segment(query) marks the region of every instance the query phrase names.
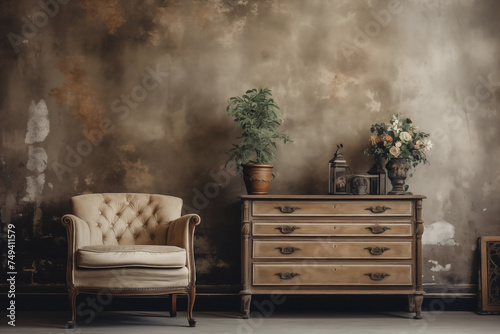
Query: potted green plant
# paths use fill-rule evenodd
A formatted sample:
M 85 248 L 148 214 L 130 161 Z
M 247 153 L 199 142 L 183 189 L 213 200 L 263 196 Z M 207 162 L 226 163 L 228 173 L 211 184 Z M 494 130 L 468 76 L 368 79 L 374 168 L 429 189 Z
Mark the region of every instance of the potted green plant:
M 229 116 L 233 117 L 235 122 L 235 128 L 241 128 L 243 132 L 241 136 L 236 138 L 241 140 L 239 144 L 233 144 L 233 148 L 229 150 L 229 154 L 228 163 L 232 161 L 236 162 L 238 172 L 243 171 L 243 176 L 248 194 L 267 194 L 271 182 L 274 177 L 272 171 L 274 166 L 269 164 L 275 159 L 275 154 L 272 148 L 276 148 L 276 141 L 281 139 L 284 143 L 293 141 L 287 135 L 279 133 L 276 128 L 282 124 L 279 108 L 273 99 L 271 89 L 258 87 L 258 89 L 253 89 L 246 91 L 244 95 L 230 98 L 226 109 Z

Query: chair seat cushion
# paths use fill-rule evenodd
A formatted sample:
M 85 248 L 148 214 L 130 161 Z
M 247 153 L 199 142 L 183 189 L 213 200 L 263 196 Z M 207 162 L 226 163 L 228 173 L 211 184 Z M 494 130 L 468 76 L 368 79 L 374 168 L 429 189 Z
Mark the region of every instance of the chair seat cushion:
M 174 246 L 146 245 L 95 245 L 91 246 L 87 246 L 77 250 L 77 263 L 80 268 L 109 268 L 132 267 L 167 268 L 180 268 L 186 266 L 186 250 L 182 248 Z
M 112 289 L 139 289 L 165 289 L 172 288 L 187 287 L 189 283 L 189 272 L 187 267 L 177 268 L 166 268 L 123 267 L 119 268 L 77 268 L 74 272 L 74 283 L 76 287 L 83 288 Z M 152 290 L 150 294 L 156 294 Z

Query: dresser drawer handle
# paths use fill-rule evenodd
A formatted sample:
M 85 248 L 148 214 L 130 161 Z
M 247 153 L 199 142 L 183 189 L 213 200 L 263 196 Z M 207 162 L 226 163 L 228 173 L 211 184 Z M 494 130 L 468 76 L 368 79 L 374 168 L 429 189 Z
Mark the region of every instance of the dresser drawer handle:
M 300 248 L 292 247 L 277 247 L 274 249 L 278 249 L 282 254 L 291 254 L 295 252 L 296 251 L 300 250 Z
M 375 226 L 373 227 L 367 227 L 364 229 L 368 229 L 374 234 L 379 234 L 383 233 L 387 230 L 391 230 L 391 228 L 383 226 Z
M 295 230 L 300 229 L 300 227 L 294 226 L 293 226 L 285 225 L 287 226 L 279 227 L 274 228 L 278 230 L 283 234 L 289 234 L 294 232 Z
M 382 280 L 386 277 L 391 275 L 384 273 L 366 273 L 363 275 L 369 276 L 371 280 L 378 281 Z
M 283 207 L 281 206 L 277 206 L 279 207 L 275 207 L 275 209 L 279 209 L 281 213 L 292 213 L 296 210 L 302 209 L 299 207 L 287 206 Z
M 373 213 L 382 213 L 386 211 L 392 209 L 389 207 L 383 206 L 379 206 L 373 207 L 373 206 L 369 208 L 364 209 L 366 210 L 370 210 Z
M 301 274 L 297 273 L 289 272 L 286 272 L 282 273 L 276 273 L 274 274 L 278 276 L 283 280 L 288 280 L 292 279 L 296 276 L 298 276 Z
M 365 249 L 369 251 L 372 255 L 382 255 L 385 251 L 390 250 L 390 248 L 384 247 L 367 247 L 363 249 Z

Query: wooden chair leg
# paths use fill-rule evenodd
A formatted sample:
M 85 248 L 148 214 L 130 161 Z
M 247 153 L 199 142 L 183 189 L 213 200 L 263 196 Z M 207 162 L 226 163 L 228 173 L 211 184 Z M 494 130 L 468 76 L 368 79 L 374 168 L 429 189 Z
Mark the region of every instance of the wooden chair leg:
M 78 292 L 75 288 L 71 288 L 68 290 L 68 294 L 71 311 L 71 321 L 68 321 L 66 327 L 69 328 L 74 328 L 76 325 L 76 298 L 78 294 Z
M 177 295 L 175 294 L 171 294 L 171 305 L 170 316 L 172 317 L 176 317 L 177 315 Z
M 196 290 L 194 286 L 188 288 L 187 293 L 188 300 L 187 315 L 190 328 L 191 327 L 195 327 L 196 325 L 196 321 L 193 317 L 193 309 L 195 300 Z

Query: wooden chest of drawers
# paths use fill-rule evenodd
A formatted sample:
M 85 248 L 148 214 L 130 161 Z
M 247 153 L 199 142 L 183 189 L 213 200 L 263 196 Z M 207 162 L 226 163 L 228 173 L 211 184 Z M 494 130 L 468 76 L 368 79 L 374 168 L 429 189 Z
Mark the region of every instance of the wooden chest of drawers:
M 339 196 L 247 195 L 242 197 L 242 307 L 245 317 L 250 317 L 251 294 L 299 294 L 408 294 L 411 311 L 416 313 L 415 318 L 420 319 L 423 296 L 421 238 L 423 231 L 421 212 L 423 196 Z

